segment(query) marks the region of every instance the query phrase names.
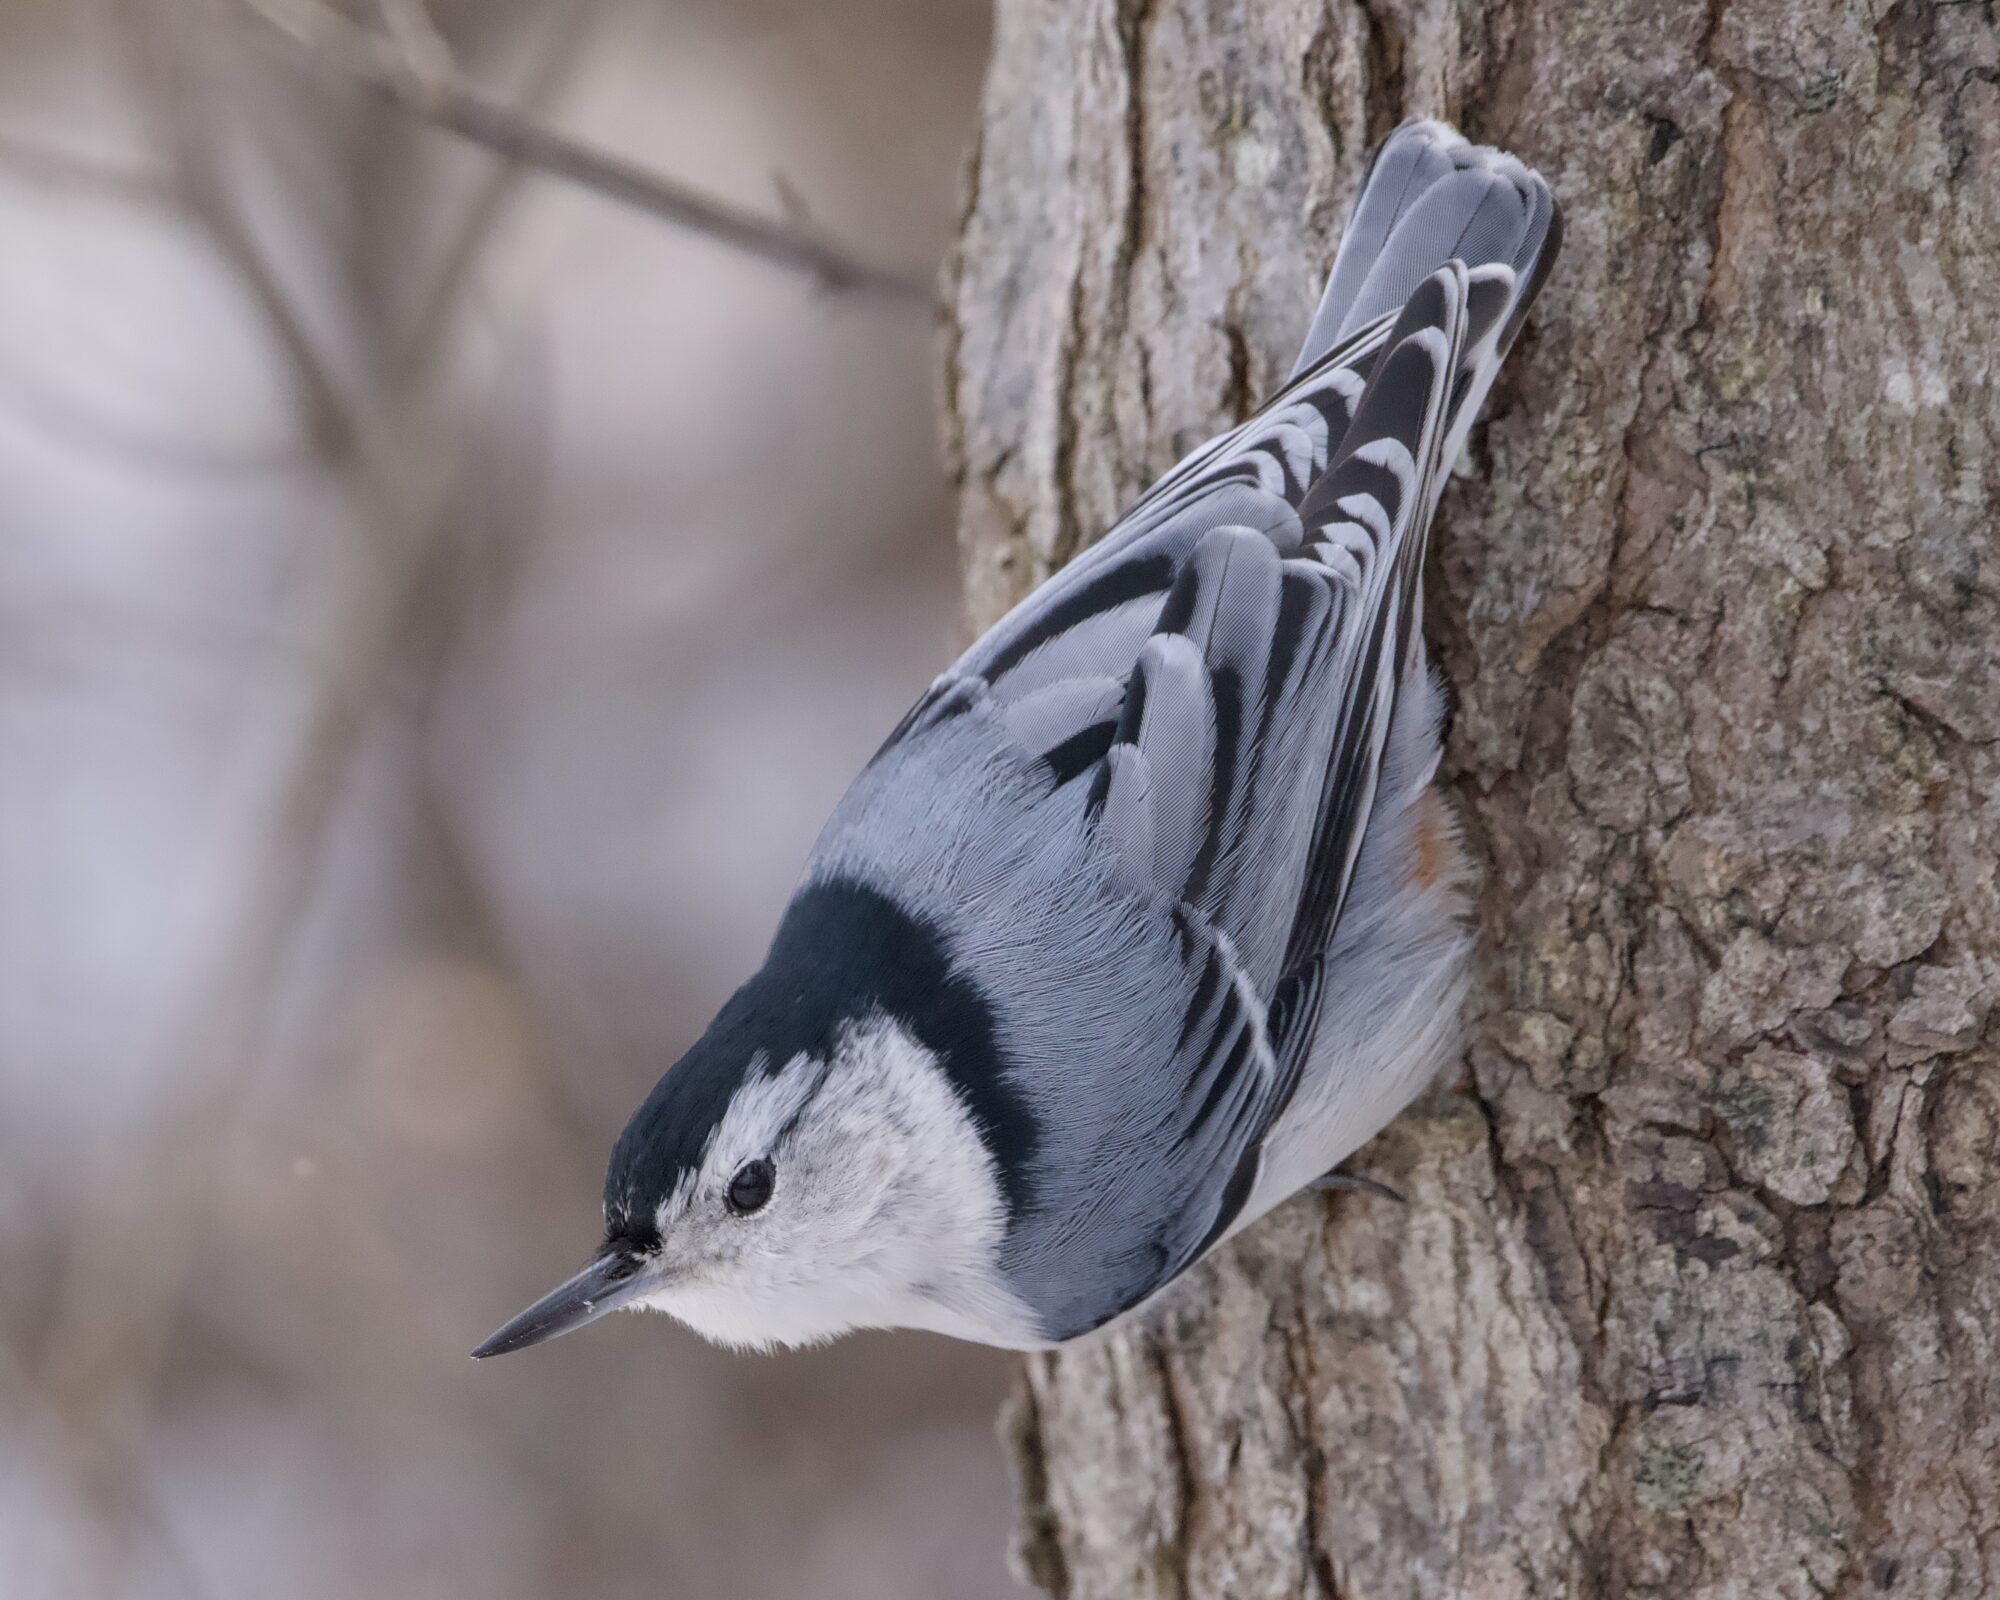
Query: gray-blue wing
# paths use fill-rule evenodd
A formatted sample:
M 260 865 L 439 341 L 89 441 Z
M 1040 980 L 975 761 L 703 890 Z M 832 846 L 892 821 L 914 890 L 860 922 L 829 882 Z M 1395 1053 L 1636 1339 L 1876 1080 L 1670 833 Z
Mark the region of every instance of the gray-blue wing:
M 1207 530 L 1180 566 L 1122 687 L 1108 676 L 1057 681 L 996 710 L 1026 752 L 1042 754 L 1055 788 L 1025 827 L 1082 827 L 1134 915 L 1171 925 L 1171 943 L 1149 930 L 1125 935 L 1132 959 L 1183 1003 L 1149 1041 L 1145 1060 L 1093 1046 L 1093 1030 L 1078 1028 L 1079 1053 L 1053 1094 L 1065 1124 L 1086 1103 L 1133 1108 L 1101 1129 L 1101 1149 L 1067 1150 L 1041 1190 L 1051 1226 L 1024 1229 L 1010 1254 L 1010 1279 L 1061 1339 L 1095 1326 L 1144 1299 L 1191 1264 L 1231 1225 L 1258 1184 L 1264 1140 L 1294 1091 L 1316 1015 L 1320 965 L 1359 847 L 1411 641 L 1421 549 L 1466 324 L 1467 274 L 1453 262 L 1413 294 L 1372 372 L 1339 453 L 1301 502 L 1312 537 L 1298 556 L 1283 556 L 1269 538 L 1228 522 Z
M 1081 597 L 1099 599 L 1113 579 L 1135 584 L 1154 560 L 1165 566 L 1165 587 L 1142 600 L 1114 595 L 1097 611 L 1040 610 L 1041 642 L 985 652 L 985 681 L 1014 737 L 1065 782 L 1087 786 L 1083 818 L 1117 852 L 1128 885 L 1186 907 L 1224 938 L 1255 992 L 1268 1002 L 1287 973 L 1326 945 L 1366 820 L 1396 690 L 1414 655 L 1424 534 L 1436 496 L 1467 336 L 1503 308 L 1455 261 L 1420 286 L 1382 338 L 1332 456 L 1282 506 L 1293 531 L 1278 539 L 1239 516 L 1248 490 L 1227 455 L 1184 492 L 1185 508 L 1166 524 L 1185 548 L 1111 563 Z
M 1060 1341 L 1093 1329 L 1149 1297 L 1199 1258 L 1239 1214 L 1259 1179 L 1263 1138 L 1289 1091 L 1282 1065 L 1265 1033 L 1264 1007 L 1216 931 L 1184 909 L 1166 918 L 1167 938 L 1154 955 L 1170 964 L 1157 975 L 1174 1004 L 1157 1020 L 1156 1052 L 1132 1038 L 1097 1055 L 1097 1063 L 1119 1063 L 1120 1081 L 1101 1082 L 1072 1040 L 1068 1104 L 1090 1095 L 1113 1114 L 1094 1118 L 1094 1138 L 1052 1140 L 1063 1166 L 1044 1175 L 1034 1220 L 1012 1231 L 1002 1255 L 1009 1282 L 1040 1315 L 1048 1339 Z

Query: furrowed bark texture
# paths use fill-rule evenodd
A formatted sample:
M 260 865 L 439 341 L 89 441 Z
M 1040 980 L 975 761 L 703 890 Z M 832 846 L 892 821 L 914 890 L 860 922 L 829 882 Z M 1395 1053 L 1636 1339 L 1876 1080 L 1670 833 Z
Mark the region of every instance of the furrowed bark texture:
M 2000 343 L 2000 42 L 1992 5 L 1836 0 L 1004 0 L 951 302 L 946 395 L 974 620 L 983 624 L 1109 524 L 1138 487 L 1282 377 L 1301 335 L 1368 146 L 1408 113 L 1438 114 L 1542 167 L 1567 208 L 1565 252 L 1440 518 L 1428 619 L 1458 702 L 1445 774 L 1484 870 L 1479 1016 L 1464 1066 L 1357 1162 L 1411 1199 L 1300 1198 L 1187 1283 L 1139 1329 L 1029 1365 L 1010 1423 L 1026 1498 L 1019 1559 L 1041 1585 L 1073 1600 L 1282 1596 L 1972 1596 L 2000 1594 L 2000 860 L 2000 553 L 1993 360 Z

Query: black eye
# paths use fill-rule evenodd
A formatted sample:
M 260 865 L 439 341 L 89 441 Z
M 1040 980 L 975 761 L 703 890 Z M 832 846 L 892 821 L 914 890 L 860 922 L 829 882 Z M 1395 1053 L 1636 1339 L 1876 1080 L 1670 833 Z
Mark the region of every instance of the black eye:
M 739 1168 L 730 1181 L 725 1196 L 727 1207 L 732 1213 L 740 1216 L 756 1212 L 769 1202 L 774 1189 L 775 1177 L 773 1165 L 768 1159 L 757 1157 Z

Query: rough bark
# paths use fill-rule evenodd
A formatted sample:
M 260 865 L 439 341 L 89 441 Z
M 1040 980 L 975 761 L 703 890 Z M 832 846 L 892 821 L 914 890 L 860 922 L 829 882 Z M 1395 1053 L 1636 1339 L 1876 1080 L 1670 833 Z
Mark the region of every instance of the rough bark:
M 974 620 L 983 623 L 1110 523 L 1132 492 L 1282 376 L 1303 328 L 1367 147 L 1406 113 L 1436 113 L 1539 164 L 1567 207 L 1566 251 L 1440 517 L 1428 616 L 1458 701 L 1445 774 L 1484 869 L 1478 1014 L 1463 1071 L 1398 1122 L 1357 1164 L 1410 1196 L 1407 1208 L 1356 1195 L 1295 1200 L 1181 1288 L 1141 1327 L 1029 1365 L 1010 1424 L 1025 1494 L 1021 1563 L 1062 1597 L 2000 1595 L 2000 1028 L 2000 558 L 1993 353 L 2000 345 L 2000 38 L 1991 4 L 1777 0 L 1003 0 L 952 301 L 946 395 Z

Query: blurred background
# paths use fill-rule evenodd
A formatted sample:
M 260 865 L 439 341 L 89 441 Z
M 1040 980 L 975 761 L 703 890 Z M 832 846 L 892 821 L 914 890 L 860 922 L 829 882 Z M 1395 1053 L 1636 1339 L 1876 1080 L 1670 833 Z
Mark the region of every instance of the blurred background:
M 949 511 L 932 440 L 933 323 L 926 300 L 832 291 L 466 143 L 356 86 L 354 67 L 388 41 L 413 101 L 461 80 L 535 124 L 828 235 L 927 284 L 950 240 L 986 41 L 979 0 L 404 0 L 0 0 L 0 1594 L 11 1600 L 146 1597 L 1004 1597 L 1011 1496 L 991 1426 L 1005 1359 L 921 1336 L 870 1335 L 804 1355 L 725 1356 L 661 1319 L 628 1317 L 501 1363 L 465 1359 L 480 1336 L 582 1262 L 596 1237 L 601 1163 L 623 1118 L 755 963 L 820 822 L 865 755 L 961 641 Z

